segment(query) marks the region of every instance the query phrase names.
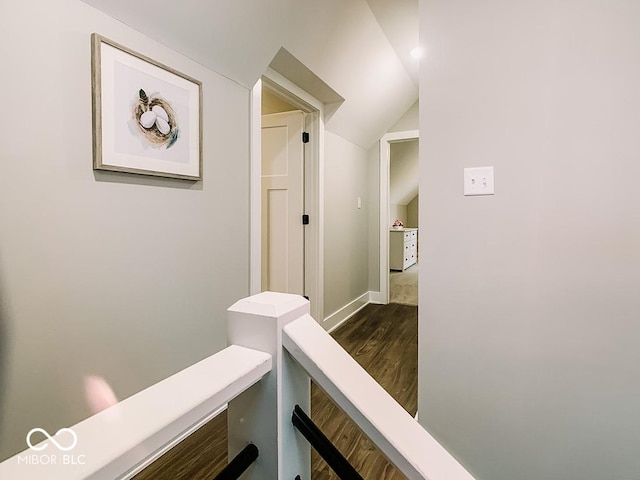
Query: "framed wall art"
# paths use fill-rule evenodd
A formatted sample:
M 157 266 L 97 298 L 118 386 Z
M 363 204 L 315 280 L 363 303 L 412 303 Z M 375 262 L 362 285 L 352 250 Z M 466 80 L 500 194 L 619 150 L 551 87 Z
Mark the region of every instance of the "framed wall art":
M 202 180 L 202 85 L 199 81 L 94 33 L 92 37 L 93 151 L 94 169 L 194 180 Z

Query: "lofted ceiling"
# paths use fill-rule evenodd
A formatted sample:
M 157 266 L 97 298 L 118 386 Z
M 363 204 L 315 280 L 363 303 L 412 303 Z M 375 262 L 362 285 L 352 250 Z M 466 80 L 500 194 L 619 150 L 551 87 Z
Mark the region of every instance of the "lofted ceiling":
M 370 148 L 418 99 L 417 73 L 402 53 L 417 40 L 417 0 L 325 0 L 321 2 L 310 0 L 271 0 L 264 2 L 241 0 L 218 0 L 211 2 L 196 0 L 81 0 L 146 35 L 246 87 L 251 88 L 266 70 L 276 55 L 283 48 L 345 100 L 326 124 L 327 130 L 339 135 L 366 149 Z
M 418 15 L 419 11 L 418 0 L 366 0 L 369 6 L 398 57 L 416 85 L 419 85 L 419 65 L 417 60 L 411 56 L 411 52 L 414 48 L 419 46 L 419 22 Z

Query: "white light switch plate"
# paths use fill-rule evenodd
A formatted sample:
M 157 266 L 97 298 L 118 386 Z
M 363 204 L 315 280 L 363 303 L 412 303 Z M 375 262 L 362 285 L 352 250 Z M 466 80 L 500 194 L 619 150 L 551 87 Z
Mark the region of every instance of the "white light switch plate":
M 466 168 L 464 170 L 464 196 L 483 195 L 494 195 L 494 166 L 488 167 Z

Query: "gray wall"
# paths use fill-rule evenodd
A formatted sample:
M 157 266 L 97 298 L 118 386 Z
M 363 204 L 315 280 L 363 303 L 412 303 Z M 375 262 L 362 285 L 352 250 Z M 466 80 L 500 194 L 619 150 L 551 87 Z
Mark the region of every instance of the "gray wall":
M 640 2 L 580 0 L 526 2 L 422 0 L 420 37 L 430 53 L 422 65 L 420 121 L 424 141 L 421 146 L 420 225 L 429 232 L 429 240 L 421 243 L 419 389 L 420 421 L 480 480 L 618 480 L 639 478 L 640 398 L 640 294 L 640 211 L 634 188 L 640 175 L 640 52 Z M 495 165 L 496 196 L 462 197 L 463 167 Z
M 418 185 L 419 181 L 419 140 L 413 140 L 409 141 L 395 142 L 390 144 L 389 192 L 390 205 L 401 205 L 406 206 L 417 194 L 419 189 Z
M 25 434 L 36 425 L 52 432 L 90 416 L 83 385 L 88 374 L 104 377 L 120 400 L 219 350 L 226 344 L 225 309 L 248 292 L 248 90 L 155 42 L 78 1 L 42 1 L 12 2 L 1 21 L 3 112 L 0 116 L 0 317 L 0 459 L 25 448 Z M 92 159 L 90 34 L 95 31 L 203 81 L 204 98 L 204 181 L 195 183 L 93 172 Z
M 418 228 L 419 224 L 419 195 L 417 195 L 407 204 L 407 222 L 405 226 L 414 228 Z
M 330 132 L 325 133 L 325 267 L 324 313 L 327 317 L 368 291 L 369 280 L 368 263 L 369 208 L 368 189 L 368 152 L 360 147 Z M 357 208 L 357 197 L 361 198 L 361 209 Z
M 403 225 L 407 226 L 407 205 L 390 204 L 389 208 L 390 212 L 390 227 L 396 220 L 400 220 L 403 224 Z

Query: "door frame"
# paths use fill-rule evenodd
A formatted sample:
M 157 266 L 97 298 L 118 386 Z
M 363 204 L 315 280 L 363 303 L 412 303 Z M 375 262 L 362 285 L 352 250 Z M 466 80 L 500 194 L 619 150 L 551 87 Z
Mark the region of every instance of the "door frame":
M 305 129 L 310 135 L 310 141 L 305 145 L 304 176 L 304 201 L 305 213 L 310 216 L 310 223 L 305 227 L 304 270 L 305 293 L 311 298 L 311 314 L 320 324 L 324 319 L 324 217 L 323 213 L 324 185 L 324 106 L 321 102 L 277 72 L 268 68 L 252 89 L 250 95 L 250 261 L 249 290 L 251 295 L 261 292 L 261 237 L 262 233 L 261 216 L 261 118 L 262 114 L 261 103 L 263 86 L 305 113 Z
M 390 211 L 389 199 L 390 195 L 390 144 L 410 141 L 419 140 L 419 130 L 411 130 L 409 131 L 389 132 L 380 139 L 379 146 L 380 172 L 379 176 L 380 182 L 380 202 L 379 207 L 380 217 L 379 221 L 380 231 L 380 238 L 379 242 L 380 246 L 380 303 L 389 304 L 389 245 Z

